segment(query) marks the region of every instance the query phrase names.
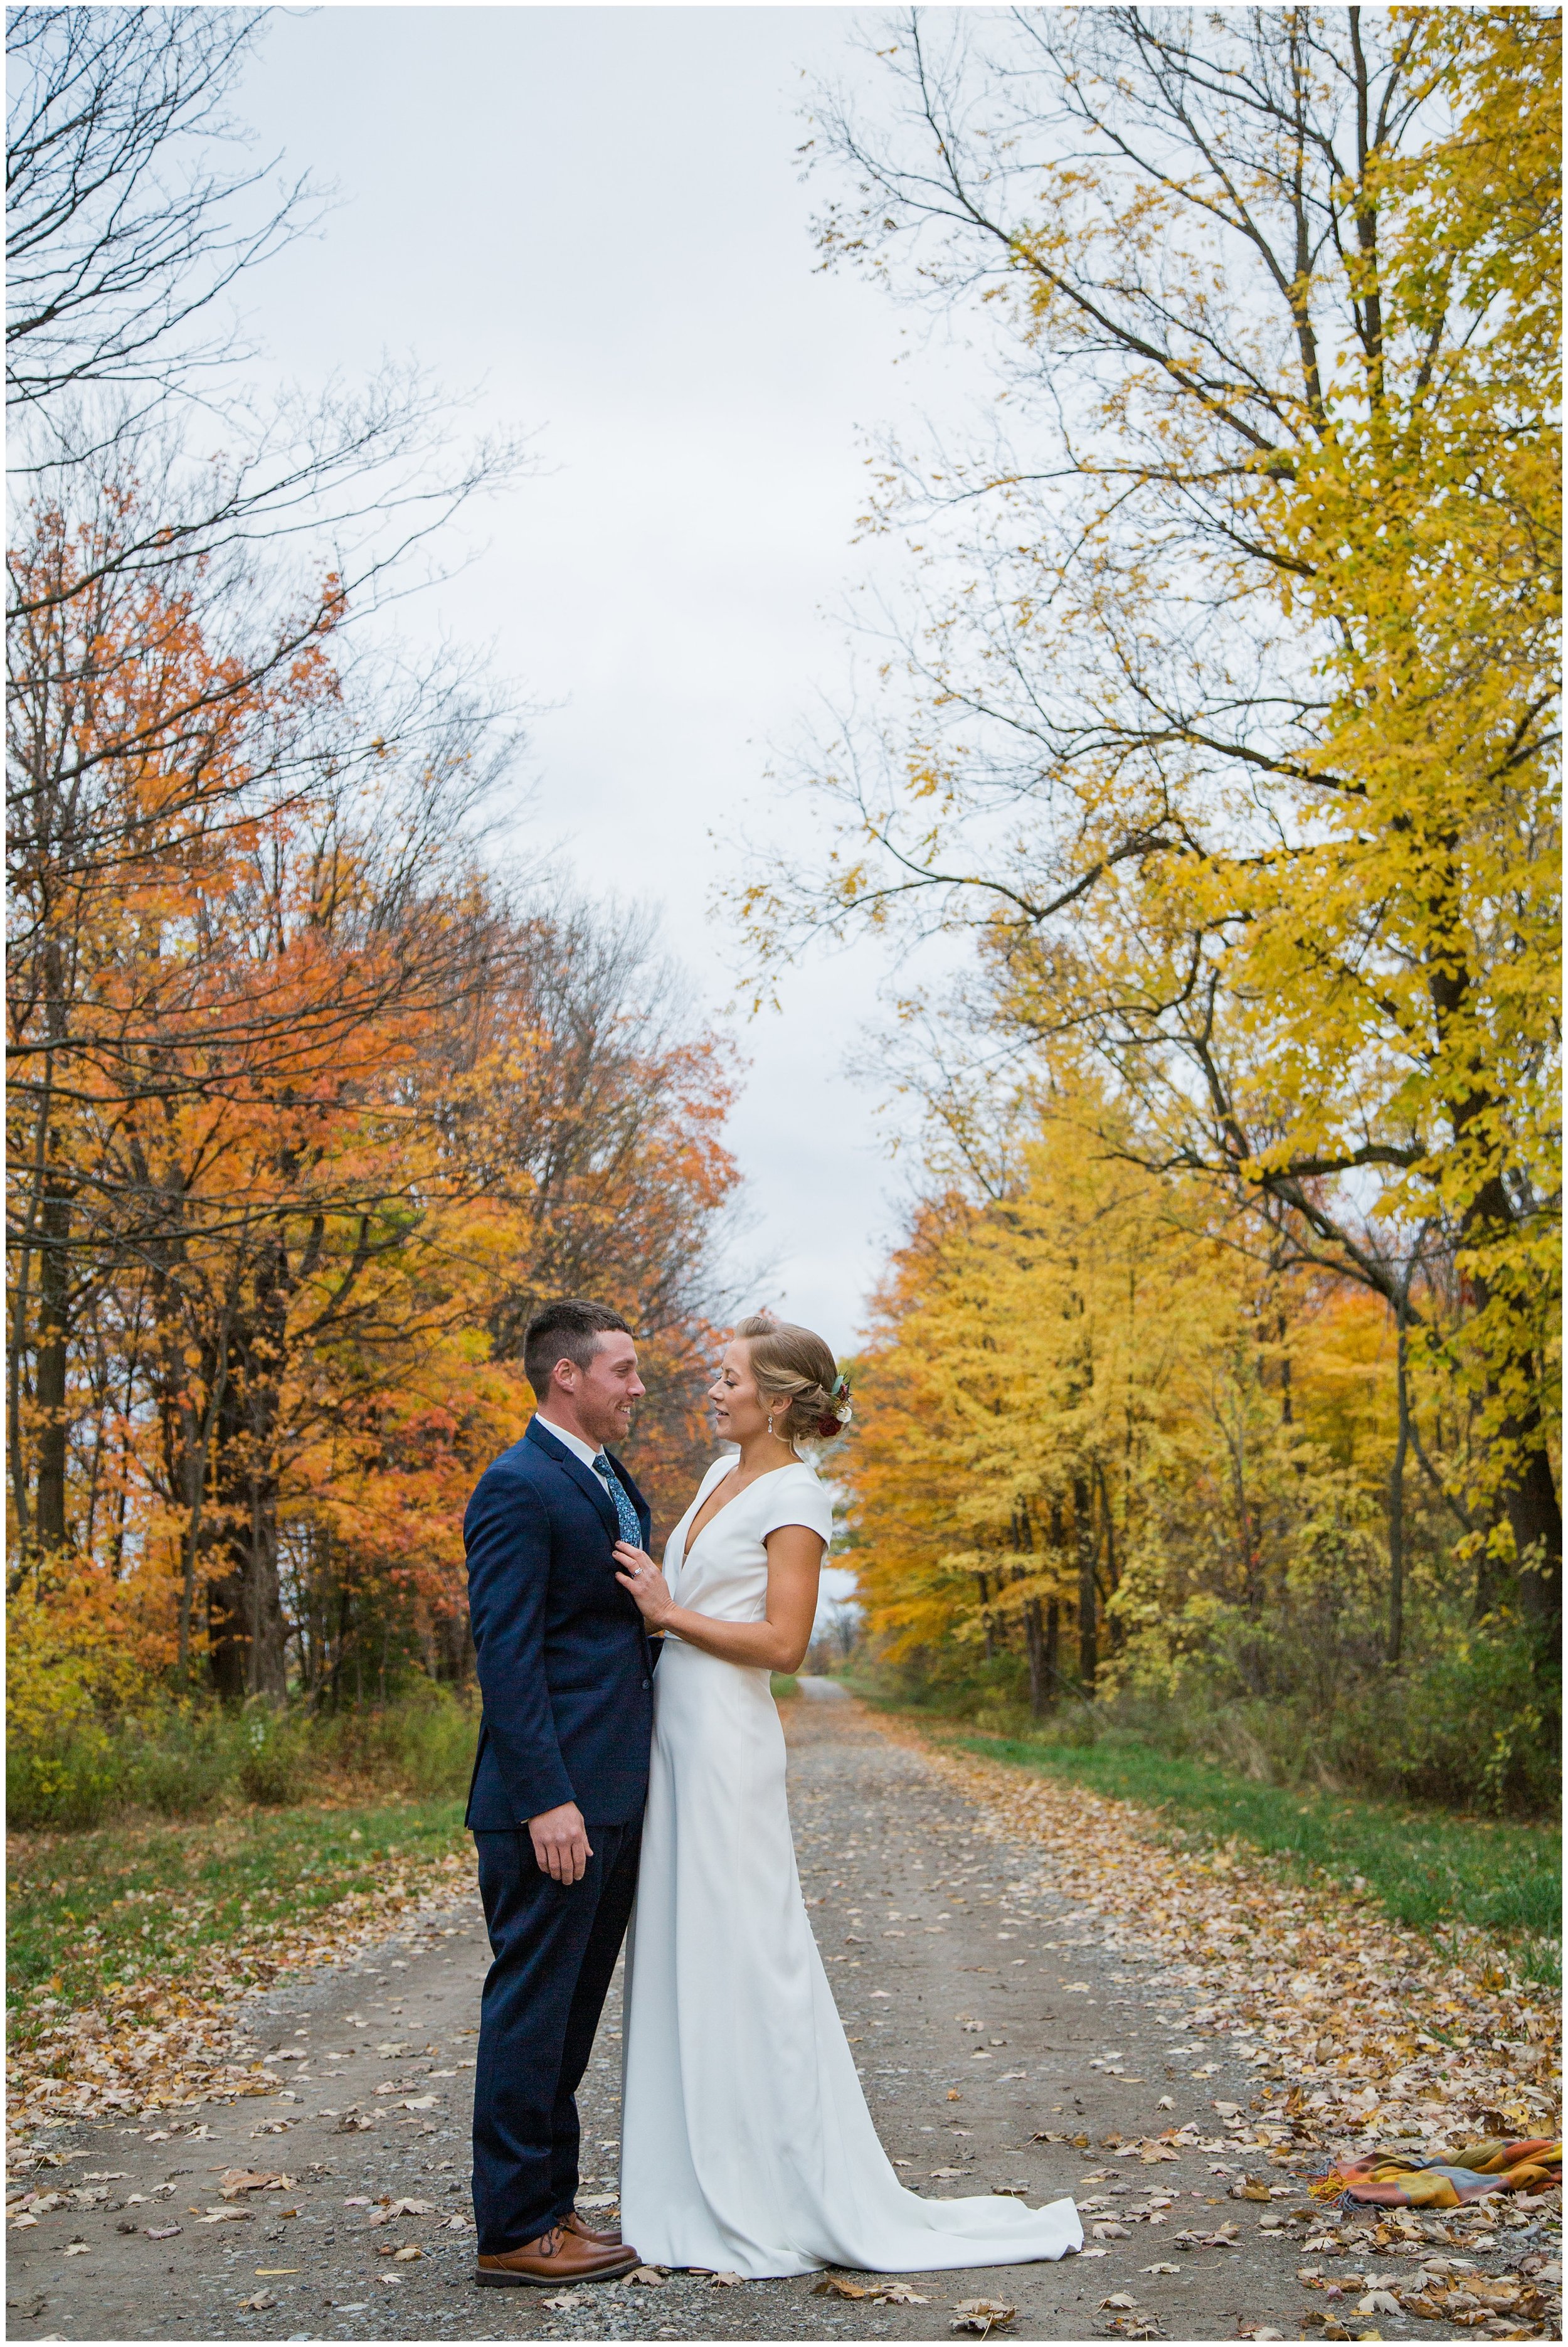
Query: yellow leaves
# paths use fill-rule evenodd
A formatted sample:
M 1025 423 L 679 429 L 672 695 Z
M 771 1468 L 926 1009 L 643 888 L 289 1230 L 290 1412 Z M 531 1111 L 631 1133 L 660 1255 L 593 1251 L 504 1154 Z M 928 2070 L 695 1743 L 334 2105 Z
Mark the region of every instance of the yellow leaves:
M 1266 1565 L 1305 1604 L 1326 1575 L 1337 1588 L 1375 1583 L 1377 1554 L 1359 1527 L 1379 1510 L 1394 1413 L 1393 1361 L 1384 1309 L 1376 1299 L 1324 1289 L 1310 1298 L 1266 1285 L 1224 1236 L 1204 1197 L 1115 1159 L 1092 1133 L 1115 1127 L 1102 1098 L 1063 1084 L 1035 1128 L 1020 1132 L 1011 1187 L 994 1205 L 934 1199 L 890 1269 L 862 1368 L 865 1418 L 845 1468 L 852 1485 L 861 1597 L 884 1653 L 1026 1643 L 1055 1605 L 1061 1644 L 1078 1630 L 1081 1533 L 1097 1557 L 1115 1556 L 1115 1615 L 1130 1639 L 1119 1656 L 1107 1655 L 1104 1624 L 1094 1632 L 1101 1665 L 1154 1684 L 1179 1676 L 1184 1655 L 1225 1633 L 1233 1608 L 1254 1599 L 1230 1458 L 1241 1444 L 1258 1501 L 1275 1522 L 1329 1516 L 1338 1528 L 1330 1545 L 1303 1540 Z M 1207 1557 L 1204 1573 L 1171 1559 Z

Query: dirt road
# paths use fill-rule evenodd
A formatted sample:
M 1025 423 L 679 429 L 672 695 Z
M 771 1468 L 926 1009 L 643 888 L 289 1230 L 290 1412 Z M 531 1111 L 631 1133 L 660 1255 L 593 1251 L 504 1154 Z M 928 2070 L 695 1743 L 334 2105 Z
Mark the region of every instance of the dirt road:
M 925 2303 L 889 2305 L 825 2294 L 814 2278 L 723 2286 L 695 2276 L 578 2291 L 552 2304 L 543 2291 L 475 2289 L 466 2139 L 478 1994 L 488 1951 L 471 1895 L 369 1956 L 300 1975 L 254 2000 L 256 2044 L 292 2081 L 275 2096 L 217 2106 L 170 2125 L 70 2126 L 47 2138 L 69 2159 L 45 2180 L 81 2196 L 10 2237 L 8 2335 L 36 2339 L 947 2339 L 959 2301 L 989 2296 L 1018 2308 L 1009 2336 L 1046 2341 L 1121 2335 L 1234 2339 L 1245 2323 L 1296 2337 L 1312 2301 L 1296 2279 L 1308 2205 L 1293 2171 L 1263 2150 L 1187 2151 L 1154 2166 L 1102 2145 L 1107 2135 L 1135 2140 L 1192 2117 L 1209 2134 L 1215 2101 L 1245 2107 L 1253 2079 L 1239 2055 L 1185 2033 L 1187 1993 L 1063 1902 L 1033 1851 L 982 1834 L 975 1811 L 925 1760 L 834 1690 L 787 1705 L 792 1804 L 804 1889 L 884 2144 L 911 2188 L 936 2197 L 1002 2188 L 1037 2202 L 1070 2192 L 1105 2237 L 1062 2263 L 906 2279 Z M 607 2011 L 584 2095 L 584 2201 L 611 2206 L 616 2182 L 620 2018 L 618 1996 Z M 223 2170 L 285 2172 L 287 2188 L 221 2198 Z M 1451 2326 L 1384 2315 L 1370 2325 L 1385 2337 L 1458 2337 Z M 1245 2171 L 1275 2188 L 1273 2204 L 1226 2198 Z

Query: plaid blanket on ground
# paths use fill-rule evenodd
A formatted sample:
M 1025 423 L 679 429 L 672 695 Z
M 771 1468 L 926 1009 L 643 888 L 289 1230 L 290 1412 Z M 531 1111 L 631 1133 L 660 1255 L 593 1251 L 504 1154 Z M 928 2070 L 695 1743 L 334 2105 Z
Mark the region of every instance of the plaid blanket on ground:
M 1390 2207 L 1452 2209 L 1494 2192 L 1542 2192 L 1562 2183 L 1561 2140 L 1491 2138 L 1461 2146 L 1449 2158 L 1421 2162 L 1395 2152 L 1378 2152 L 1336 2168 L 1308 2185 L 1313 2197 Z

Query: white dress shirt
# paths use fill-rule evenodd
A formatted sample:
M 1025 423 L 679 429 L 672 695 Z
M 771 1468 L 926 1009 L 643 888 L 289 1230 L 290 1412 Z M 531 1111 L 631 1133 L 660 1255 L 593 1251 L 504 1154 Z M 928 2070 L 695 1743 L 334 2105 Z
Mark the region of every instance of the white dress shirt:
M 536 1411 L 536 1420 L 576 1455 L 584 1464 L 591 1469 L 595 1458 L 602 1454 L 573 1432 Z

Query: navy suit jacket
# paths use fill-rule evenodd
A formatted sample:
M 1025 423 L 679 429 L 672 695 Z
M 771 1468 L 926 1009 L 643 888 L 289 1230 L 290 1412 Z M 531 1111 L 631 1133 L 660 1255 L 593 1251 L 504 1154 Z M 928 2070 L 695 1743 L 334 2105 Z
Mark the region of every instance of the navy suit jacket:
M 574 1799 L 589 1823 L 624 1823 L 640 1814 L 646 1795 L 652 1721 L 651 1677 L 656 1654 L 637 1607 L 615 1578 L 613 1546 L 620 1535 L 614 1505 L 601 1480 L 536 1417 L 524 1437 L 490 1465 L 470 1500 L 465 1520 L 470 1611 L 484 1706 L 466 1822 L 472 1830 L 514 1830 L 542 1812 Z M 610 1463 L 637 1512 L 644 1547 L 651 1538 L 651 1513 L 627 1470 L 610 1454 Z

